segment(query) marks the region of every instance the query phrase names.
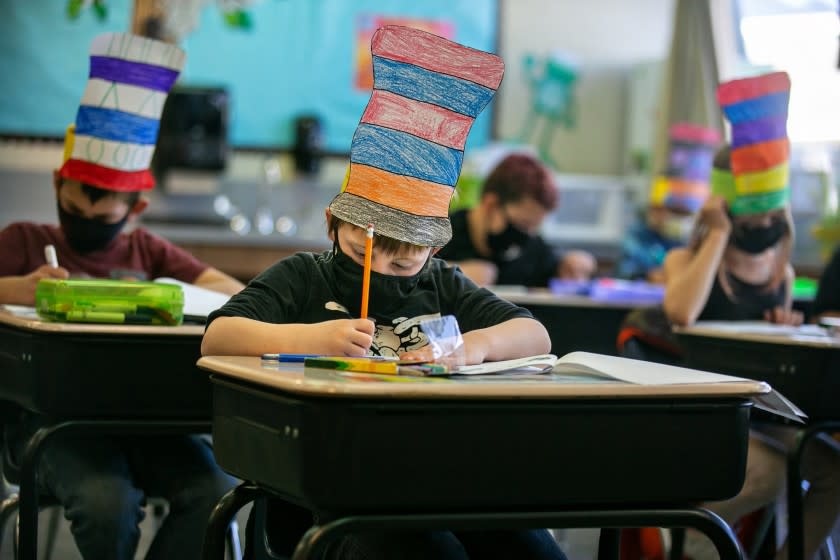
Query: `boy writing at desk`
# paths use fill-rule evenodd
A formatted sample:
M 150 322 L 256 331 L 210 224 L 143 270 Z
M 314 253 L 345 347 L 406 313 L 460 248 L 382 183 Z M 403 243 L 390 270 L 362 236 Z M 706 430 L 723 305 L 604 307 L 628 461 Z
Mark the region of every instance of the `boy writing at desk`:
M 452 237 L 447 209 L 460 168 L 464 143 L 473 120 L 489 101 L 502 79 L 503 65 L 499 57 L 467 48 L 427 33 L 403 27 L 384 27 L 373 35 L 374 91 L 351 144 L 351 165 L 346 188 L 327 207 L 328 234 L 335 248 L 319 255 L 301 253 L 278 262 L 212 315 L 201 347 L 204 355 L 232 354 L 257 355 L 276 352 L 351 356 L 378 355 L 428 358 L 428 337 L 417 327 L 422 320 L 453 313 L 462 328 L 467 363 L 508 359 L 547 352 L 551 344 L 545 330 L 529 313 L 476 286 L 459 271 L 432 257 Z M 328 552 L 328 558 L 467 558 L 563 558 L 547 531 L 451 533 L 351 534 Z M 312 521 L 310 512 L 274 499 L 269 506 L 267 526 L 275 551 L 287 554 Z M 366 226 L 375 225 L 369 303 L 369 320 L 360 318 Z
M 202 263 L 184 251 L 142 229 L 121 233 L 128 220 L 142 212 L 148 202 L 139 193 L 152 188 L 155 183 L 148 169 L 157 136 L 158 121 L 165 97 L 183 65 L 184 53 L 175 46 L 127 34 L 103 34 L 92 43 L 90 79 L 77 115 L 75 135 L 69 131 L 65 143 L 65 162 L 54 178 L 60 227 L 17 222 L 0 231 L 0 303 L 33 305 L 36 284 L 40 278 L 66 278 L 71 274 L 97 277 L 128 276 L 142 279 L 167 276 L 232 295 L 243 287 L 238 281 Z M 199 558 L 204 527 L 212 507 L 234 482 L 217 467 L 209 447 L 197 437 L 109 438 L 54 437 L 45 447 L 38 473 L 40 492 L 53 496 L 62 505 L 83 558 L 129 560 L 135 556 L 146 491 L 167 498 L 171 511 L 152 543 L 147 559 Z M 7 442 L 15 454 L 43 420 L 30 414 L 20 424 L 6 426 Z M 44 264 L 44 246 L 55 245 L 60 267 Z

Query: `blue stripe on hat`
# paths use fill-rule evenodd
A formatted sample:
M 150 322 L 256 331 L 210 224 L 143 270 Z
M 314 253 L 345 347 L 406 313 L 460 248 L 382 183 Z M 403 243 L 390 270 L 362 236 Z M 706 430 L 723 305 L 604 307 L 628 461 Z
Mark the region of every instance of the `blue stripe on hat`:
M 169 68 L 117 58 L 98 56 L 90 56 L 90 78 L 98 78 L 109 81 L 143 87 L 157 91 L 168 92 L 178 77 L 179 72 Z
M 355 133 L 351 147 L 351 162 L 371 166 L 395 173 L 454 187 L 459 175 L 463 158 L 463 152 L 434 143 L 404 132 L 369 124 L 360 124 Z
M 784 91 L 770 94 L 728 105 L 723 107 L 724 113 L 734 127 L 740 123 L 777 116 L 786 115 L 788 109 L 789 91 Z
M 79 135 L 87 135 L 109 140 L 139 144 L 155 144 L 157 139 L 159 126 L 158 120 L 116 110 L 81 105 L 77 113 L 75 133 Z
M 411 99 L 434 104 L 459 113 L 475 118 L 491 100 L 496 91 L 469 81 L 432 71 L 413 65 L 373 56 L 373 64 L 376 89 L 386 90 Z

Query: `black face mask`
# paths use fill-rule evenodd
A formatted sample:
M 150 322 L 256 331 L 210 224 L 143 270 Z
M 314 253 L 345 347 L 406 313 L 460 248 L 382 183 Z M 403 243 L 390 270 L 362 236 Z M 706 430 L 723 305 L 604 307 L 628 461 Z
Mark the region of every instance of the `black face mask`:
M 129 211 L 118 223 L 107 224 L 98 220 L 87 218 L 65 211 L 59 201 L 58 206 L 59 222 L 69 245 L 79 253 L 86 253 L 105 248 L 119 233 L 125 225 L 129 215 Z
M 380 315 L 387 315 L 403 306 L 405 300 L 417 286 L 420 276 L 425 269 L 425 265 L 417 274 L 410 276 L 399 276 L 382 274 L 371 271 L 369 294 L 369 315 L 373 317 Z M 333 268 L 335 279 L 335 284 L 334 288 L 341 304 L 345 306 L 353 317 L 358 317 L 360 313 L 363 278 L 363 266 L 357 263 L 350 257 L 345 254 L 336 243 L 333 252 Z
M 753 227 L 744 225 L 740 225 L 733 227 L 731 234 L 731 244 L 741 251 L 751 254 L 759 254 L 774 246 L 787 234 L 788 230 L 787 223 L 782 220 L 774 219 L 769 226 L 757 226 Z
M 501 233 L 490 233 L 487 237 L 487 244 L 493 254 L 493 258 L 497 260 L 504 260 L 504 256 L 513 246 L 523 246 L 531 239 L 531 235 L 527 232 L 513 225 L 509 218 L 506 217 L 507 221 L 507 226 Z

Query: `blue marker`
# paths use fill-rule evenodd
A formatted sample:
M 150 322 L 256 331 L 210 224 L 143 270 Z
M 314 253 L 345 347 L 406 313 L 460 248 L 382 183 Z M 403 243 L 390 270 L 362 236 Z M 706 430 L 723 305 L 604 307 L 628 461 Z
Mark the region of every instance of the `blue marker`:
M 268 353 L 270 354 L 263 354 L 261 358 L 263 360 L 270 361 L 303 363 L 306 358 L 315 358 L 322 357 L 321 355 L 313 354 L 274 354 Z

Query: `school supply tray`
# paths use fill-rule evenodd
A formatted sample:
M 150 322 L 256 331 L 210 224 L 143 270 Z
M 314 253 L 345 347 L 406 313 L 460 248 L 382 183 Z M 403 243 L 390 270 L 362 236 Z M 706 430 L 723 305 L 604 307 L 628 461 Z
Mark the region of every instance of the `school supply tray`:
M 214 453 L 222 468 L 240 478 L 254 481 L 289 500 L 321 512 L 422 511 L 614 506 L 694 503 L 731 497 L 743 486 L 751 403 L 741 399 L 578 399 L 558 401 L 539 399 L 382 399 L 315 396 L 291 393 L 213 374 L 211 378 L 214 405 L 213 418 Z
M 154 325 L 180 325 L 183 320 L 184 295 L 181 286 L 158 282 L 135 282 L 99 279 L 43 279 L 38 282 L 35 296 L 37 313 L 44 320 L 66 322 Z

